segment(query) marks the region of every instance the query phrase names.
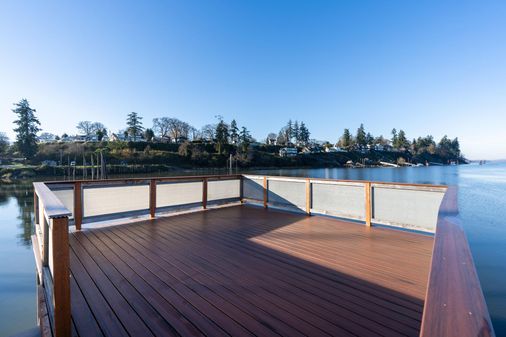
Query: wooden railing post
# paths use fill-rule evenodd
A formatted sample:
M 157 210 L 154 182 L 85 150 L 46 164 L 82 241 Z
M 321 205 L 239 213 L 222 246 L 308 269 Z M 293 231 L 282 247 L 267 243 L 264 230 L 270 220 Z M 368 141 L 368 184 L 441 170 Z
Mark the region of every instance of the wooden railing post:
M 242 205 L 244 202 L 244 180 L 242 175 L 239 177 L 240 181 L 240 201 Z
M 71 335 L 71 301 L 70 297 L 69 246 L 68 217 L 52 218 L 51 220 L 52 242 L 52 257 L 53 291 L 54 325 L 54 333 L 55 337 L 66 337 Z
M 208 180 L 207 178 L 203 178 L 203 188 L 202 203 L 203 209 L 206 209 L 207 207 L 208 188 Z
M 39 199 L 36 192 L 34 190 L 34 223 L 36 224 L 40 224 L 39 221 Z
M 151 219 L 155 219 L 156 207 L 156 181 L 155 179 L 151 179 L 150 181 L 149 190 L 149 201 L 150 215 Z
M 366 226 L 371 226 L 372 209 L 371 200 L 371 182 L 366 182 L 365 185 L 365 220 Z
M 307 215 L 311 215 L 311 202 L 312 204 L 311 195 L 311 182 L 309 178 L 306 178 L 306 211 Z
M 268 200 L 268 187 L 267 178 L 265 175 L 263 178 L 263 204 L 264 208 L 267 208 Z
M 74 185 L 74 221 L 75 229 L 77 230 L 81 230 L 82 220 L 83 216 L 82 199 L 82 186 L 81 182 L 75 182 Z

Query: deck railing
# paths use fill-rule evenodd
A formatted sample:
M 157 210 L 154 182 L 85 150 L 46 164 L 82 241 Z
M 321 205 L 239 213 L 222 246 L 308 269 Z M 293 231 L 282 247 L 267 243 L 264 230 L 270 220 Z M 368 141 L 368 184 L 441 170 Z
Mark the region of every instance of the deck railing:
M 69 336 L 71 331 L 70 310 L 70 286 L 69 263 L 69 243 L 68 218 L 71 214 L 50 189 L 43 183 L 34 183 L 34 198 L 35 234 L 31 237 L 36 261 L 39 299 L 44 299 L 39 301 L 39 325 L 46 334 L 51 331 L 56 337 Z
M 288 177 L 243 175 L 243 201 L 260 203 L 267 207 L 276 207 L 302 211 L 308 214 L 323 214 L 348 219 L 363 221 L 369 226 L 373 223 L 401 227 L 429 232 L 435 232 L 438 209 L 447 187 L 438 185 L 429 185 L 340 180 Z
M 453 337 L 495 336 L 489 313 L 474 264 L 472 256 L 458 213 L 457 197 L 456 188 L 450 187 L 446 193 L 439 210 L 432 259 L 422 320 L 420 337 L 440 336 Z
M 137 216 L 148 216 L 152 218 L 161 213 L 195 208 L 204 209 L 214 205 L 233 203 L 253 203 L 266 207 L 282 208 L 309 214 L 321 214 L 360 221 L 369 226 L 376 224 L 397 226 L 435 233 L 434 251 L 422 326 L 421 336 L 475 336 L 471 332 L 479 331 L 486 336 L 494 334 L 464 232 L 456 225 L 455 212 L 450 210 L 451 191 L 446 186 L 286 177 L 250 175 L 223 175 L 219 176 L 200 176 L 91 180 L 35 183 L 36 234 L 33 238 L 40 283 L 48 300 L 48 321 L 55 336 L 66 336 L 70 335 L 70 306 L 68 224 L 74 224 L 76 230 L 81 230 L 82 226 L 93 222 Z M 457 329 L 455 324 L 461 324 L 468 329 Z

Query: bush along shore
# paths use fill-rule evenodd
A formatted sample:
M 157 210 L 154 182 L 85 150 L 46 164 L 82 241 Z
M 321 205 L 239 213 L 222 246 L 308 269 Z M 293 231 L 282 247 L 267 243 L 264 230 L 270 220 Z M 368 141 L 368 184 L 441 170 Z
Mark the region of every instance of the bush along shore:
M 169 143 L 127 142 L 96 142 L 94 143 L 63 143 L 39 144 L 37 153 L 31 160 L 20 163 L 9 163 L 0 169 L 0 177 L 5 179 L 28 178 L 38 176 L 52 176 L 72 178 L 101 178 L 112 175 L 147 173 L 159 173 L 186 170 L 199 170 L 208 171 L 214 169 L 221 170 L 229 168 L 231 161 L 233 169 L 278 168 L 355 167 L 430 165 L 463 164 L 467 162 L 462 158 L 425 151 L 417 154 L 407 151 L 354 150 L 338 152 L 326 152 L 322 149 L 289 157 L 283 157 L 278 154 L 282 146 L 259 144 L 242 149 L 231 144 L 225 145 L 220 154 L 216 152 L 215 145 L 197 142 L 185 142 L 181 144 Z

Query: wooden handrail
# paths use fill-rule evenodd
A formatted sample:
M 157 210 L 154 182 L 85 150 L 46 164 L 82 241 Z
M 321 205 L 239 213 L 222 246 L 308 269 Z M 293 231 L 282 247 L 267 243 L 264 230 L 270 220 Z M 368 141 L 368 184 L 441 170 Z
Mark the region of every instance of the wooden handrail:
M 457 197 L 456 188 L 450 187 L 445 194 L 439 212 L 429 278 L 423 314 L 420 336 L 425 337 L 439 336 L 456 337 L 495 336 L 493 328 L 468 243 L 458 215 Z
M 126 182 L 145 182 L 155 180 L 158 182 L 183 181 L 202 181 L 202 179 L 206 178 L 209 180 L 221 180 L 238 179 L 243 176 L 240 174 L 228 174 L 224 175 L 210 175 L 178 176 L 156 177 L 123 178 L 103 179 L 93 180 L 89 179 L 85 180 L 74 180 L 52 181 L 47 181 L 43 184 L 53 185 L 58 184 L 72 184 L 76 182 L 79 182 L 83 184 L 89 184 L 93 183 L 98 184 L 117 183 Z
M 389 182 L 377 181 L 357 180 L 336 179 L 324 178 L 309 178 L 311 182 L 329 182 L 348 183 L 359 184 L 370 183 L 373 185 L 401 186 L 410 187 L 421 187 L 430 188 L 445 189 L 449 186 L 444 185 L 430 184 L 403 183 L 401 182 Z M 244 173 L 246 174 L 242 174 L 243 177 L 253 177 L 259 179 L 263 179 L 265 176 L 267 180 L 272 179 L 291 179 L 296 180 L 303 181 L 308 178 L 299 177 L 285 176 L 276 176 L 248 174 Z
M 50 219 L 54 218 L 71 216 L 72 214 L 62 203 L 56 196 L 48 187 L 45 183 L 39 182 L 33 183 L 34 191 L 37 195 L 39 200 L 42 204 L 44 208 L 44 213 L 46 217 Z
M 66 337 L 71 335 L 71 311 L 69 255 L 69 231 L 68 227 L 70 212 L 44 183 L 34 183 L 34 209 L 37 213 L 36 217 L 38 228 L 32 239 L 37 266 L 39 283 L 43 288 L 46 294 L 46 301 L 49 307 L 48 314 L 55 337 Z

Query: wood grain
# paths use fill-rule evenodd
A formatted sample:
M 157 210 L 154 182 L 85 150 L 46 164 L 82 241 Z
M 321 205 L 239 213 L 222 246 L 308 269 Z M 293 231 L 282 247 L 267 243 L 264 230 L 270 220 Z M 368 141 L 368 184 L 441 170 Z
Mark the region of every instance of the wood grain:
M 495 336 L 488 310 L 482 291 L 469 246 L 458 214 L 457 197 L 457 191 L 456 187 L 449 187 L 443 199 L 439 213 L 429 279 L 420 336 L 425 337 L 433 336 L 462 337 L 487 336 Z

